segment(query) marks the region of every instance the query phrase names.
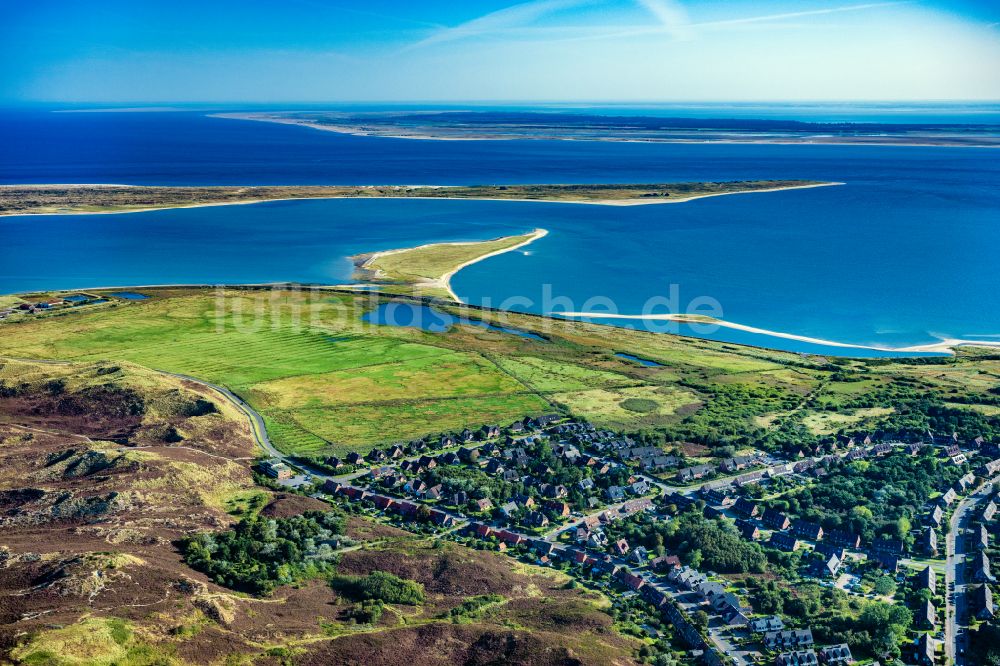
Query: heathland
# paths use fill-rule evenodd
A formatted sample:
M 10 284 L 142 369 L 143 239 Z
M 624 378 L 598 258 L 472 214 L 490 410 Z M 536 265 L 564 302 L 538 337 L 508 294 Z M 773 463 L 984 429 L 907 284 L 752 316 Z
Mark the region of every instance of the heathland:
M 565 575 L 379 524 L 311 498 L 258 485 L 250 468 L 257 451 L 245 419 L 221 396 L 206 387 L 123 362 L 56 364 L 1 360 L 0 373 L 0 659 L 6 663 L 67 665 L 136 666 L 196 664 L 487 663 L 487 659 L 521 661 L 549 654 L 554 663 L 634 664 L 640 641 L 616 631 L 603 594 L 567 587 Z M 335 590 L 320 577 L 323 552 L 308 551 L 310 564 L 295 573 L 295 583 L 256 597 L 235 591 L 182 562 L 178 545 L 200 532 L 203 543 L 224 543 L 226 530 L 238 523 L 280 530 L 276 551 L 290 558 L 295 535 L 318 522 L 328 530 L 313 530 L 309 538 L 335 534 L 340 551 L 329 559 L 342 579 L 386 578 L 420 594 L 371 604 L 354 603 L 352 590 Z M 284 563 L 276 568 L 283 578 L 291 569 Z

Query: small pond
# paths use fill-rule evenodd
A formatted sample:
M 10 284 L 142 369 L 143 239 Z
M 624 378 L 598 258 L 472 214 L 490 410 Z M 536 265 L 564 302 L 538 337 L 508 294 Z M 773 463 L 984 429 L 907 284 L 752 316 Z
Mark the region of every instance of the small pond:
M 363 315 L 362 320 L 374 324 L 417 328 L 431 332 L 444 332 L 456 324 L 474 326 L 538 341 L 547 342 L 546 338 L 531 332 L 518 329 L 498 326 L 478 320 L 459 317 L 435 309 L 426 305 L 401 302 L 381 303 L 377 308 Z

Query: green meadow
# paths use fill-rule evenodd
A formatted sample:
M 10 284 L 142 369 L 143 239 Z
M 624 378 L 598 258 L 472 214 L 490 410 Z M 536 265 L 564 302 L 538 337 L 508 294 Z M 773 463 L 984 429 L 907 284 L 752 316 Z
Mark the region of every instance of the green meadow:
M 127 361 L 158 370 L 188 375 L 230 388 L 262 414 L 275 445 L 289 453 L 335 454 L 490 423 L 506 424 L 528 415 L 557 411 L 583 417 L 603 427 L 656 432 L 667 439 L 745 444 L 770 437 L 777 442 L 808 442 L 846 428 L 874 428 L 904 416 L 887 407 L 917 390 L 941 396 L 941 405 L 966 419 L 994 414 L 1000 361 L 974 352 L 932 362 L 834 360 L 529 315 L 474 310 L 464 313 L 496 324 L 543 333 L 545 342 L 470 326 L 456 326 L 444 333 L 360 323 L 360 316 L 377 302 L 372 296 L 330 291 L 230 289 L 221 295 L 208 290 L 155 289 L 149 300 L 92 309 L 80 308 L 0 325 L 0 355 L 43 359 Z M 648 367 L 615 356 L 619 351 L 658 361 L 662 367 Z M 459 306 L 436 304 L 445 311 Z

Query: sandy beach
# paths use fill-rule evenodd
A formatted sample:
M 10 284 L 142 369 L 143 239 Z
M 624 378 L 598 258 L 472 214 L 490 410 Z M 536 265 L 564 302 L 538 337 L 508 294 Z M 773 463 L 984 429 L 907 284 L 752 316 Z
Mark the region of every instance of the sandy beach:
M 247 113 L 208 114 L 217 118 L 263 122 L 306 127 L 312 129 L 353 136 L 424 141 L 502 141 L 525 140 L 580 141 L 621 142 L 625 143 L 728 144 L 819 145 L 851 145 L 886 146 L 1000 148 L 1000 138 L 993 136 L 971 142 L 962 141 L 952 135 L 928 133 L 912 136 L 896 136 L 877 134 L 849 136 L 837 136 L 825 134 L 807 134 L 799 136 L 776 135 L 772 136 L 749 135 L 743 136 L 729 136 L 722 134 L 705 138 L 675 136 L 649 137 L 598 135 L 577 136 L 557 133 L 541 134 L 469 133 L 465 135 L 447 135 L 430 132 L 405 131 L 400 127 L 393 131 L 386 127 L 375 130 L 362 125 L 321 123 L 309 120 Z
M 944 339 L 938 342 L 896 348 L 884 346 L 875 346 L 847 343 L 777 331 L 711 318 L 698 317 L 680 314 L 661 314 L 639 315 L 615 314 L 595 312 L 549 312 L 549 316 L 572 318 L 645 320 L 675 321 L 681 323 L 715 325 L 741 331 L 824 346 L 852 349 L 861 349 L 884 352 L 917 353 L 941 353 L 954 354 L 957 347 L 966 346 L 973 346 L 989 348 L 1000 348 L 1000 342 L 969 340 L 954 338 Z

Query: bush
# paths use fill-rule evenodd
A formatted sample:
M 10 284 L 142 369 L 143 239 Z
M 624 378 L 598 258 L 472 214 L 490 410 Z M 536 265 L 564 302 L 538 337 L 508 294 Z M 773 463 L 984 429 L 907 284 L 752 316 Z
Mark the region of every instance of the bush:
M 183 541 L 182 549 L 185 562 L 194 569 L 204 572 L 216 583 L 234 589 L 260 595 L 268 594 L 280 585 L 332 574 L 336 555 L 331 544 L 343 531 L 342 519 L 334 512 L 309 511 L 299 516 L 275 519 L 253 516 L 241 520 L 234 529 L 216 533 L 202 533 Z
M 375 571 L 366 576 L 337 576 L 331 580 L 331 584 L 334 589 L 350 598 L 358 600 L 377 600 L 391 604 L 419 605 L 423 603 L 425 599 L 423 585 L 414 581 L 403 579 L 390 573 L 382 571 Z
M 384 605 L 382 601 L 378 600 L 367 600 L 362 602 L 355 604 L 345 612 L 345 619 L 352 620 L 358 624 L 369 624 L 374 625 L 381 619 L 384 609 Z

